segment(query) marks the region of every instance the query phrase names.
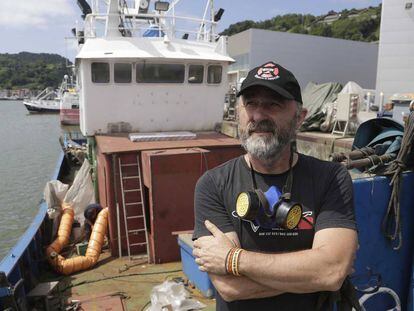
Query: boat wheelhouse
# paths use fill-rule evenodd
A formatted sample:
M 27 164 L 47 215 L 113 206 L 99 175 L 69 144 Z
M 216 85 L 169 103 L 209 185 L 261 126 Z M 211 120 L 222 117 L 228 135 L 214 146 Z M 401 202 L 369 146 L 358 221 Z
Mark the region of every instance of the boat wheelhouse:
M 152 13 L 148 13 L 149 2 L 145 1 L 137 1 L 142 7 L 146 5 L 147 10 L 124 7 L 122 1 L 110 1 L 105 14 L 94 12 L 86 16 L 83 37 L 78 37 L 81 47 L 76 59 L 78 82 L 80 90 L 80 129 L 85 136 L 118 132 L 127 132 L 180 131 L 184 130 L 197 131 L 213 130 L 222 120 L 225 94 L 228 88 L 227 81 L 227 70 L 229 63 L 234 62 L 226 53 L 226 38 L 215 35 L 216 15 L 207 20 L 206 13 L 202 19 L 175 16 L 175 8 L 180 1 L 173 1 L 166 11 L 156 10 Z M 180 22 L 186 24 L 191 30 L 184 31 L 177 28 Z M 213 0 L 208 0 L 204 11 L 212 10 Z M 156 1 L 155 8 L 159 9 L 159 5 L 167 2 Z M 99 22 L 103 22 L 105 29 L 99 29 Z M 93 7 L 100 7 L 96 2 Z M 187 25 L 192 24 L 193 30 Z

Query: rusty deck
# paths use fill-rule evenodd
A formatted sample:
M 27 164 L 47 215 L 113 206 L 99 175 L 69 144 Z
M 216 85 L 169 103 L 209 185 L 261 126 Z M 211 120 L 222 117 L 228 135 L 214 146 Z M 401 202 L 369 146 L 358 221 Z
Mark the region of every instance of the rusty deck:
M 176 278 L 182 278 L 186 281 L 185 276 L 181 269 L 181 262 L 177 262 L 153 265 L 139 260 L 130 261 L 126 257 L 122 258 L 113 258 L 107 250 L 102 253 L 99 261 L 93 269 L 77 273 L 68 277 L 55 276 L 59 281 L 59 289 L 63 298 L 67 301 L 75 301 L 79 300 L 84 305 L 82 310 L 99 310 L 104 301 L 106 310 L 116 311 L 121 310 L 144 310 L 150 305 L 150 294 L 153 287 L 160 284 L 166 280 L 172 280 Z M 203 303 L 208 306 L 204 310 L 210 311 L 215 310 L 215 299 L 210 299 L 204 298 L 198 290 L 189 285 L 185 286 L 191 297 Z M 124 297 L 122 308 L 120 302 L 116 297 Z M 54 278 L 49 277 L 48 281 Z

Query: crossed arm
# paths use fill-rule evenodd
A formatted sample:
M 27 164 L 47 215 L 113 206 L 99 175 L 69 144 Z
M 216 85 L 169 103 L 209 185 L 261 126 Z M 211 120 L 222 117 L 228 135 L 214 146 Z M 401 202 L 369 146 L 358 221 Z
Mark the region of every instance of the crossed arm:
M 354 230 L 342 228 L 331 228 L 321 230 L 315 233 L 312 249 L 287 253 L 275 254 L 252 252 L 246 250 L 241 253 L 239 263 L 239 270 L 243 277 L 237 277 L 225 274 L 225 259 L 228 251 L 233 245 L 232 241 L 239 245 L 236 233 L 232 232 L 224 234 L 212 222 L 206 221 L 205 226 L 213 235 L 202 237 L 195 241 L 193 253 L 201 271 L 207 271 L 214 285 L 225 301 L 275 296 L 285 292 L 298 293 L 306 293 L 322 291 L 334 291 L 340 288 L 345 278 L 352 271 L 352 265 L 357 245 L 357 235 Z

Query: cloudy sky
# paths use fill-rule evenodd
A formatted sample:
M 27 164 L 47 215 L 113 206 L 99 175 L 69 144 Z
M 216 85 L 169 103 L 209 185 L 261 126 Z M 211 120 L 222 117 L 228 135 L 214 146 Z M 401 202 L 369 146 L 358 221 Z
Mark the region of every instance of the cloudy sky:
M 77 23 L 82 24 L 81 13 L 76 0 L 0 0 L 0 53 L 17 53 L 23 51 L 35 52 L 56 53 L 73 60 L 76 53 L 74 40 L 66 39 L 72 36 L 70 29 L 75 27 Z M 223 30 L 231 24 L 248 19 L 256 21 L 268 19 L 280 14 L 295 13 L 308 13 L 316 15 L 326 14 L 330 10 L 338 11 L 347 8 L 361 8 L 378 5 L 382 0 L 259 0 L 215 0 L 215 8 L 223 7 L 225 11 L 218 30 Z M 201 17 L 206 0 L 181 0 L 181 6 L 188 15 Z

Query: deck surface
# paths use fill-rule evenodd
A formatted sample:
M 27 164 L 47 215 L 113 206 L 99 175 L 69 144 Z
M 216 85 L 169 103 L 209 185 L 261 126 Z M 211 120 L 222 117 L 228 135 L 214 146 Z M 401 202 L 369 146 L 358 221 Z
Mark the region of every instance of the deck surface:
M 166 280 L 171 280 L 175 278 L 183 278 L 186 280 L 181 268 L 181 262 L 168 263 L 164 264 L 147 264 L 146 261 L 138 260 L 129 261 L 126 257 L 120 259 L 111 257 L 109 251 L 107 250 L 102 253 L 99 261 L 93 269 L 85 271 L 66 277 L 60 278 L 59 288 L 63 296 L 69 300 L 82 300 L 86 301 L 97 296 L 102 297 L 108 297 L 114 294 L 121 294 L 128 297 L 125 301 L 126 306 L 126 310 L 144 310 L 149 306 L 150 300 L 150 294 L 153 287 L 160 284 Z M 186 285 L 186 289 L 190 292 L 191 297 L 207 305 L 203 310 L 215 310 L 215 299 L 205 299 L 199 291 Z M 117 308 L 107 310 L 118 310 Z M 89 300 L 88 305 L 92 305 Z

